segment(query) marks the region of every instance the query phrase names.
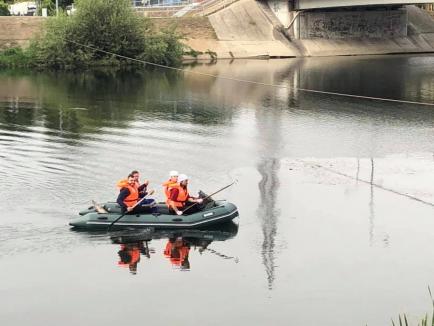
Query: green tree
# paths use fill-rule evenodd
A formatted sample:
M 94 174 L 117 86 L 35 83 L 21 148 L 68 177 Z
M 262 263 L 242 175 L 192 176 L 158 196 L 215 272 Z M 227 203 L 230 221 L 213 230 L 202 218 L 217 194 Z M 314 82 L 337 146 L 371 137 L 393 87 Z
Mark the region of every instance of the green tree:
M 63 8 L 66 8 L 66 6 L 70 5 L 75 1 L 71 0 L 59 0 L 58 3 L 59 1 L 59 6 Z M 55 5 L 55 0 L 52 0 L 54 3 Z
M 8 7 L 8 5 L 2 0 L 0 0 L 0 16 L 9 16 L 10 14 Z
M 118 65 L 122 63 L 135 63 L 113 54 L 160 63 L 172 65 L 178 63 L 183 53 L 183 45 L 179 42 L 180 37 L 174 30 L 156 31 L 150 20 L 139 16 L 133 11 L 129 0 L 76 0 L 77 10 L 73 16 L 69 17 L 62 15 L 47 21 L 43 35 L 32 43 L 28 50 L 29 54 L 32 59 L 33 64 L 41 66 L 48 66 L 56 68 L 72 68 L 96 65 Z
M 37 0 L 38 8 L 39 10 L 38 15 L 41 15 L 41 9 L 46 7 L 48 11 L 48 15 L 52 16 L 56 15 L 56 0 Z M 68 5 L 70 5 L 75 1 L 71 0 L 58 0 L 58 4 L 60 9 L 64 11 Z

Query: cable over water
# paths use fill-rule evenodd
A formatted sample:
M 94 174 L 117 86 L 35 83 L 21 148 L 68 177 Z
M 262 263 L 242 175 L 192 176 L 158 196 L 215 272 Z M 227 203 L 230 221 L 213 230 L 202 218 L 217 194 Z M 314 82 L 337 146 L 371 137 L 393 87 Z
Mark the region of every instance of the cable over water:
M 429 106 L 434 106 L 434 103 L 425 102 L 413 101 L 398 99 L 384 98 L 342 93 L 336 92 L 316 90 L 309 89 L 296 87 L 291 87 L 283 85 L 278 85 L 274 84 L 255 81 L 224 76 L 212 75 L 214 74 L 186 70 L 181 68 L 171 67 L 166 65 L 158 64 L 147 61 L 129 57 L 100 49 L 71 40 L 66 40 L 68 42 L 97 51 L 119 57 L 125 59 L 161 68 L 188 73 L 227 80 L 236 82 L 252 84 L 285 89 L 295 89 L 299 91 L 311 93 L 321 94 L 345 97 L 369 100 L 407 104 Z
M 394 190 L 383 186 L 373 182 L 373 180 L 368 181 L 347 174 L 330 168 L 317 163 L 310 162 L 306 161 L 303 161 L 306 163 L 314 167 L 323 169 L 331 173 L 338 175 L 367 184 L 382 190 L 392 193 L 396 195 L 402 196 L 407 198 L 421 203 L 430 206 L 434 207 L 434 203 L 427 201 L 412 195 Z

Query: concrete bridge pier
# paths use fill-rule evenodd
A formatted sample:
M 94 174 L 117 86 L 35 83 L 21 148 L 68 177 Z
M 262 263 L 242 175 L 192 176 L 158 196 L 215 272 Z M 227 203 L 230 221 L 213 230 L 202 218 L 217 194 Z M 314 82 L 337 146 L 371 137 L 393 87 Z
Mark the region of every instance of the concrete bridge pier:
M 313 7 L 301 6 L 300 3 L 305 3 L 310 1 L 290 0 L 267 0 L 268 5 L 290 36 L 295 39 L 311 39 L 315 38 L 328 39 L 371 38 L 407 37 L 408 19 L 406 7 L 400 4 L 365 6 L 356 6 L 342 7 L 342 4 L 351 3 L 351 1 L 341 2 L 341 6 L 323 7 Z M 315 4 L 319 5 L 320 1 L 315 1 Z M 327 3 L 332 4 L 334 0 Z
M 434 19 L 425 11 L 411 4 L 425 2 L 427 0 L 348 0 L 344 1 L 332 0 L 265 0 L 272 11 L 291 40 L 293 45 L 305 56 L 363 55 L 376 54 L 434 52 Z
M 344 8 L 334 9 L 305 11 L 299 14 L 293 30 L 294 37 L 297 39 L 313 39 L 317 38 L 326 39 L 341 39 L 364 38 L 378 39 L 383 38 L 406 37 L 408 26 L 408 17 L 406 7 L 400 6 L 389 6 L 387 7 L 376 7 Z

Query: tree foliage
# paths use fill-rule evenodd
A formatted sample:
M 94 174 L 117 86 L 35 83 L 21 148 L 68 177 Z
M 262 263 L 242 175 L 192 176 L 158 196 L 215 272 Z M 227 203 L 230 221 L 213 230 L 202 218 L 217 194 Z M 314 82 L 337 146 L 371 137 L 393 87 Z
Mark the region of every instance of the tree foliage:
M 7 3 L 6 3 L 2 0 L 0 0 L 0 16 L 9 16 L 10 14 Z
M 0 53 L 0 67 L 12 67 L 10 68 L 23 67 L 28 66 L 31 60 L 30 59 L 29 53 L 21 48 L 17 47 L 19 48 L 13 48 L 7 49 Z
M 30 58 L 30 65 L 41 67 L 49 67 L 61 69 L 76 68 L 103 65 L 137 64 L 137 61 L 128 60 L 123 57 L 149 61 L 162 64 L 174 65 L 180 60 L 183 53 L 183 47 L 180 41 L 180 36 L 173 30 L 156 31 L 150 19 L 138 16 L 132 9 L 129 0 L 76 0 L 77 10 L 73 16 L 60 15 L 47 20 L 44 31 L 40 37 L 32 41 L 25 54 Z

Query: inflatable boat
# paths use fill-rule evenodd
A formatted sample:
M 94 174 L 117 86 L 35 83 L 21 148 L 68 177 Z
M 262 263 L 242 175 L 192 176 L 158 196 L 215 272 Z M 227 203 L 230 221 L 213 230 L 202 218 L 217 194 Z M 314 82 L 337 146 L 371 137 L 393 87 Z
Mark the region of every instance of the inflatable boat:
M 112 225 L 111 229 L 130 228 L 146 228 L 151 227 L 155 229 L 198 229 L 227 222 L 238 216 L 238 211 L 235 205 L 227 201 L 217 200 L 206 204 L 204 208 L 197 212 L 180 216 L 171 214 L 165 203 L 158 203 L 154 209 L 154 213 L 126 214 Z M 113 202 L 109 202 L 101 205 L 95 205 L 79 213 L 79 217 L 73 219 L 69 223 L 72 227 L 90 230 L 95 230 L 108 229 L 111 224 L 122 215 L 121 209 L 119 205 Z

